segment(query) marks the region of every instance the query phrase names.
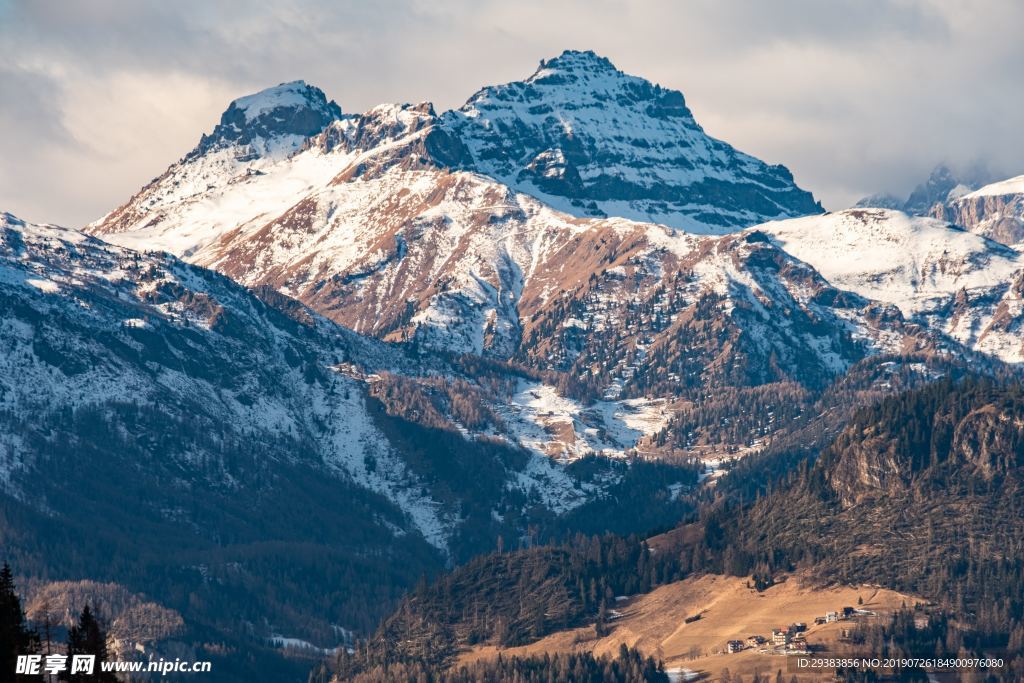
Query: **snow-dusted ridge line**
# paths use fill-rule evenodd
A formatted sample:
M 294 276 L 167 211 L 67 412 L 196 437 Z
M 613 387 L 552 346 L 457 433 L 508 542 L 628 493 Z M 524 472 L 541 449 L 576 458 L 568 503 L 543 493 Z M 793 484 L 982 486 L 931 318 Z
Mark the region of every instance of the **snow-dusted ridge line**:
M 1024 265 L 1024 256 L 1004 246 L 936 219 L 909 216 L 894 210 L 864 208 L 759 225 L 752 229 L 769 234 L 787 252 L 811 265 L 833 284 L 877 301 L 894 304 L 907 316 L 926 311 L 944 303 L 959 290 L 987 289 L 1008 282 Z
M 909 216 L 896 210 L 861 208 L 818 216 L 765 224 L 751 229 L 766 233 L 785 250 L 810 264 L 834 285 L 871 299 L 897 306 L 906 317 L 946 335 L 968 348 L 1014 363 L 1024 362 L 1022 283 L 1024 279 L 1024 253 L 937 219 Z
M 960 198 L 967 199 L 978 197 L 993 196 L 1015 194 L 1024 194 L 1024 175 L 1020 175 L 1015 177 L 986 185 L 968 194 L 964 195 Z

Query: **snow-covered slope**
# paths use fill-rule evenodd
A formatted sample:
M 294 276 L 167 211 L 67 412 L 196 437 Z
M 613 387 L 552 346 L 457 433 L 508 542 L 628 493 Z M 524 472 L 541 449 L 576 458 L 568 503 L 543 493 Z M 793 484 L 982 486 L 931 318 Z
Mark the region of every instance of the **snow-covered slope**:
M 932 173 L 927 181 L 918 186 L 905 201 L 889 195 L 874 195 L 857 202 L 857 208 L 887 208 L 901 210 L 911 215 L 929 216 L 955 224 L 977 234 L 1007 245 L 1014 245 L 1024 242 L 1024 176 L 991 182 L 993 178 L 988 172 L 978 168 L 956 174 L 944 165 L 940 165 Z
M 864 297 L 898 306 L 903 315 L 944 333 L 971 347 L 1013 362 L 1024 360 L 1024 350 L 1019 336 L 1021 303 L 1017 285 L 1024 267 L 1024 257 L 1017 251 L 937 219 L 909 216 L 901 212 L 883 209 L 853 209 L 835 213 L 765 224 L 754 229 L 769 234 L 784 250 L 811 265 L 836 287 L 858 293 Z
M 332 364 L 370 360 L 373 346 L 321 319 L 300 324 L 268 306 L 228 280 L 165 255 L 143 256 L 67 229 L 25 223 L 6 213 L 0 220 L 0 287 L 4 311 L 2 336 L 8 350 L 0 364 L 0 405 L 16 417 L 35 414 L 37 419 L 70 407 L 106 409 L 130 398 L 135 408 L 157 412 L 170 430 L 185 416 L 195 427 L 216 428 L 222 439 L 253 438 L 263 443 L 266 460 L 307 458 L 303 464 L 321 467 L 382 494 L 409 515 L 409 523 L 433 543 L 443 547 L 450 524 L 440 517 L 434 503 L 408 491 L 409 478 L 400 459 L 370 419 L 358 384 L 328 369 Z M 211 456 L 208 445 L 183 439 L 178 447 L 167 445 L 160 449 L 160 467 L 176 466 L 188 470 Z M 7 443 L 0 461 L 4 479 L 10 482 L 18 468 L 34 468 L 17 444 Z M 381 466 L 370 474 L 362 463 L 367 453 L 377 454 Z M 30 496 L 30 489 L 14 486 L 20 497 Z
M 984 196 L 999 196 L 1024 194 L 1024 175 L 1021 175 L 984 186 L 975 191 L 968 194 L 963 198 L 974 198 Z
M 393 526 L 418 533 L 443 550 L 461 521 L 452 500 L 436 501 L 424 476 L 436 483 L 445 473 L 417 473 L 408 467 L 403 447 L 395 445 L 370 413 L 363 376 L 380 369 L 402 372 L 411 365 L 399 351 L 360 337 L 324 319 L 269 296 L 270 305 L 221 275 L 181 262 L 167 254 L 140 254 L 61 227 L 28 224 L 4 213 L 0 219 L 0 342 L 7 351 L 0 360 L 0 412 L 6 419 L 35 421 L 41 428 L 67 410 L 98 410 L 121 415 L 122 429 L 137 430 L 132 443 L 159 442 L 157 470 L 173 469 L 175 477 L 205 477 L 206 485 L 231 487 L 236 477 L 218 463 L 223 452 L 258 444 L 263 467 L 309 467 L 380 496 Z M 529 486 L 562 511 L 587 501 L 584 492 L 547 458 L 536 455 L 507 472 L 509 490 Z M 0 477 L 6 491 L 24 499 L 39 499 L 29 483 L 31 473 L 45 465 L 38 444 L 30 447 L 31 430 L 13 429 L 0 436 Z M 430 372 L 431 359 L 419 357 L 415 369 Z M 331 368 L 362 367 L 355 375 Z
M 608 215 L 662 223 L 694 232 L 719 234 L 774 218 L 821 212 L 811 195 L 796 186 L 789 171 L 783 166 L 770 166 L 706 134 L 686 106 L 683 95 L 619 71 L 608 60 L 591 52 L 568 51 L 543 63 L 527 80 L 482 89 L 460 109 L 444 115 L 444 126 L 465 143 L 472 154 L 472 167 L 524 192 L 537 195 L 558 209 L 581 216 Z
M 810 264 L 835 286 L 856 292 L 868 298 L 897 305 L 907 317 L 942 305 L 961 289 L 971 292 L 1005 283 L 1024 265 L 1024 259 L 1015 252 L 989 240 L 935 219 L 909 216 L 901 212 L 881 209 L 852 209 L 824 215 L 765 224 L 756 228 L 771 235 L 779 245 L 792 255 Z
M 550 288 L 560 294 L 537 304 L 525 321 L 519 358 L 539 368 L 560 371 L 607 397 L 699 396 L 728 387 L 749 387 L 779 381 L 793 381 L 813 386 L 827 382 L 867 355 L 932 347 L 935 341 L 908 327 L 875 302 L 835 288 L 810 267 L 780 249 L 759 232 L 719 237 L 693 237 L 657 225 L 624 222 L 579 235 L 550 259 Z M 526 305 L 533 304 L 531 285 L 522 298 Z M 573 273 L 589 273 L 583 279 Z
M 146 187 L 127 204 L 96 223 L 86 227 L 85 231 L 135 249 L 167 251 L 188 259 L 226 231 L 247 224 L 276 217 L 314 188 L 322 188 L 335 176 L 343 162 L 332 155 L 308 153 L 295 156 L 272 154 L 253 159 L 239 158 L 236 149 L 226 147 L 193 157 L 173 166 L 162 176 Z
M 147 185 L 124 205 L 87 227 L 85 231 L 96 234 L 129 233 L 146 229 L 139 240 L 145 248 L 165 250 L 180 255 L 215 236 L 217 231 L 287 207 L 302 193 L 329 180 L 337 168 L 306 155 L 295 165 L 288 160 L 308 139 L 342 116 L 337 103 L 328 102 L 322 91 L 301 81 L 276 86 L 231 102 L 212 133 L 203 135 L 196 148 Z M 230 186 L 272 171 L 270 182 L 261 183 L 259 192 L 236 192 Z

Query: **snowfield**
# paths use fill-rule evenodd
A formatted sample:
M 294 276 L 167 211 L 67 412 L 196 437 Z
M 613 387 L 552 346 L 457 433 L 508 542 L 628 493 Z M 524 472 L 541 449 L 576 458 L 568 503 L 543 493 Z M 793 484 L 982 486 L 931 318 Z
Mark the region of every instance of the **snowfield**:
M 534 382 L 521 381 L 510 403 L 496 408 L 508 425 L 513 440 L 539 454 L 552 457 L 562 462 L 569 462 L 588 455 L 598 455 L 620 458 L 636 448 L 643 437 L 651 436 L 664 427 L 670 416 L 665 400 L 633 399 L 618 401 L 599 401 L 589 406 L 559 395 L 553 387 Z
M 870 299 L 896 305 L 907 316 L 928 311 L 944 303 L 959 290 L 985 290 L 1005 283 L 1024 266 L 1024 257 L 999 244 L 936 219 L 909 216 L 901 212 L 884 209 L 852 209 L 835 213 L 764 224 L 753 228 L 772 236 L 784 250 L 812 266 L 835 286 L 858 293 Z

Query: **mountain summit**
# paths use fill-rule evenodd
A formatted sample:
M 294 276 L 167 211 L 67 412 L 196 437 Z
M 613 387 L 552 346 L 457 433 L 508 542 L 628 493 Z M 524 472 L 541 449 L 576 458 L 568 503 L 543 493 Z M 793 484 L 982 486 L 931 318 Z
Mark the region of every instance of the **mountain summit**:
M 147 244 L 177 253 L 193 250 L 219 233 L 262 215 L 281 212 L 298 201 L 291 189 L 322 185 L 341 173 L 362 153 L 379 157 L 387 145 L 388 166 L 414 167 L 421 163 L 488 176 L 516 191 L 532 195 L 553 208 L 577 217 L 618 217 L 662 224 L 700 234 L 723 234 L 771 220 L 823 212 L 811 194 L 799 188 L 785 166 L 767 164 L 707 135 L 687 107 L 683 94 L 618 70 L 609 60 L 590 51 L 567 51 L 542 63 L 527 80 L 482 88 L 459 109 L 437 116 L 429 105 L 380 105 L 361 115 L 346 114 L 318 88 L 301 81 L 284 83 L 232 101 L 211 133 L 203 135 L 196 148 L 121 207 L 86 228 L 94 234 L 123 233 L 143 228 L 177 235 L 173 241 Z M 235 203 L 213 197 L 237 180 L 265 174 L 279 161 L 301 169 L 251 199 Z M 225 210 L 196 217 L 200 224 L 184 225 L 184 214 L 206 198 Z M 395 136 L 411 122 L 416 123 L 404 133 L 424 138 L 421 145 L 394 145 Z M 298 152 L 306 146 L 329 155 L 316 161 Z M 361 176 L 366 167 L 360 163 L 352 171 Z
M 341 108 L 333 101 L 328 101 L 323 91 L 301 80 L 297 80 L 266 89 L 254 94 L 239 98 L 231 102 L 212 133 L 203 136 L 199 144 L 187 158 L 198 157 L 215 149 L 227 146 L 248 147 L 251 155 L 260 156 L 281 147 L 291 152 L 305 139 L 320 132 L 332 121 L 341 118 Z
M 768 165 L 704 133 L 680 93 L 619 71 L 610 61 L 591 52 L 564 52 L 523 81 L 482 88 L 460 109 L 438 115 L 428 103 L 380 105 L 362 114 L 345 115 L 317 89 L 296 81 L 235 101 L 195 152 L 86 231 L 128 248 L 165 250 L 252 287 L 270 287 L 359 333 L 393 342 L 512 360 L 542 371 L 565 372 L 592 394 L 614 398 L 696 391 L 724 382 L 742 385 L 786 379 L 820 384 L 866 356 L 946 344 L 917 330 L 939 331 L 969 348 L 1014 361 L 1021 359 L 1015 289 L 1008 285 L 1021 263 L 983 239 L 968 240 L 945 222 L 910 221 L 898 211 L 865 211 L 826 216 L 810 195 L 797 187 L 785 167 Z M 265 140 L 290 141 L 270 154 L 260 153 Z M 774 224 L 747 236 L 734 234 L 763 222 Z M 830 291 L 837 286 L 860 295 L 853 298 Z M 958 265 L 952 244 L 969 260 Z M 875 288 L 879 275 L 894 287 Z M 906 246 L 893 255 L 893 239 Z
M 536 72 L 526 80 L 486 87 L 473 95 L 461 109 L 443 115 L 445 126 L 468 146 L 473 156 L 475 169 L 541 199 L 559 209 L 580 216 L 617 216 L 666 224 L 692 232 L 719 234 L 774 218 L 820 213 L 821 207 L 810 194 L 797 187 L 789 170 L 782 166 L 771 166 L 707 135 L 687 108 L 683 94 L 618 70 L 609 60 L 589 51 L 566 51 L 554 59 L 542 61 Z

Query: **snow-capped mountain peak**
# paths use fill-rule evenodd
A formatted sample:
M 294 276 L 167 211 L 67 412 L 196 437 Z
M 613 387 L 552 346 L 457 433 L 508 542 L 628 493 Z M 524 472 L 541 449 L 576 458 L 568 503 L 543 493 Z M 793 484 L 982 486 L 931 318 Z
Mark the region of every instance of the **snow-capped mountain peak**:
M 186 158 L 194 158 L 224 147 L 240 148 L 242 156 L 257 157 L 276 152 L 292 153 L 309 137 L 322 131 L 330 122 L 341 118 L 341 108 L 333 101 L 328 101 L 323 91 L 300 80 L 280 84 L 232 101 L 222 115 L 219 123 L 211 134 L 203 136 L 199 144 Z
M 931 173 L 927 181 L 917 186 L 909 196 L 904 210 L 908 213 L 919 215 L 927 213 L 929 209 L 937 203 L 945 201 L 949 195 L 960 183 L 948 166 L 940 163 Z
M 539 69 L 555 69 L 567 71 L 584 70 L 603 70 L 613 73 L 621 73 L 610 60 L 597 54 L 591 50 L 582 50 L 566 49 L 557 57 L 541 60 Z
M 614 85 L 615 81 L 624 80 L 644 81 L 642 79 L 629 76 L 620 71 L 610 60 L 591 51 L 566 50 L 559 56 L 549 59 L 541 60 L 539 68 L 524 82 L 535 85 L 553 85 L 584 84 L 588 87 L 596 89 Z
M 327 99 L 322 90 L 300 80 L 281 84 L 232 101 L 211 133 L 203 135 L 194 149 L 139 191 L 129 202 L 84 228 L 90 234 L 105 235 L 145 230 L 139 240 L 127 240 L 126 245 L 138 248 L 161 249 L 182 255 L 216 236 L 219 231 L 265 212 L 288 208 L 300 190 L 325 182 L 337 172 L 338 167 L 322 160 L 322 155 L 296 155 L 309 140 L 343 119 L 340 107 Z M 267 182 L 255 196 L 234 192 L 239 186 L 274 171 L 278 172 L 275 189 L 267 193 Z
M 810 194 L 798 188 L 787 168 L 769 165 L 707 135 L 696 122 L 681 93 L 619 71 L 610 61 L 591 52 L 569 51 L 544 62 L 528 79 L 480 89 L 462 108 L 443 115 L 445 127 L 471 150 L 473 169 L 541 199 L 560 210 L 579 216 L 615 216 L 662 223 L 697 233 L 722 233 L 773 218 L 819 213 L 821 209 Z

